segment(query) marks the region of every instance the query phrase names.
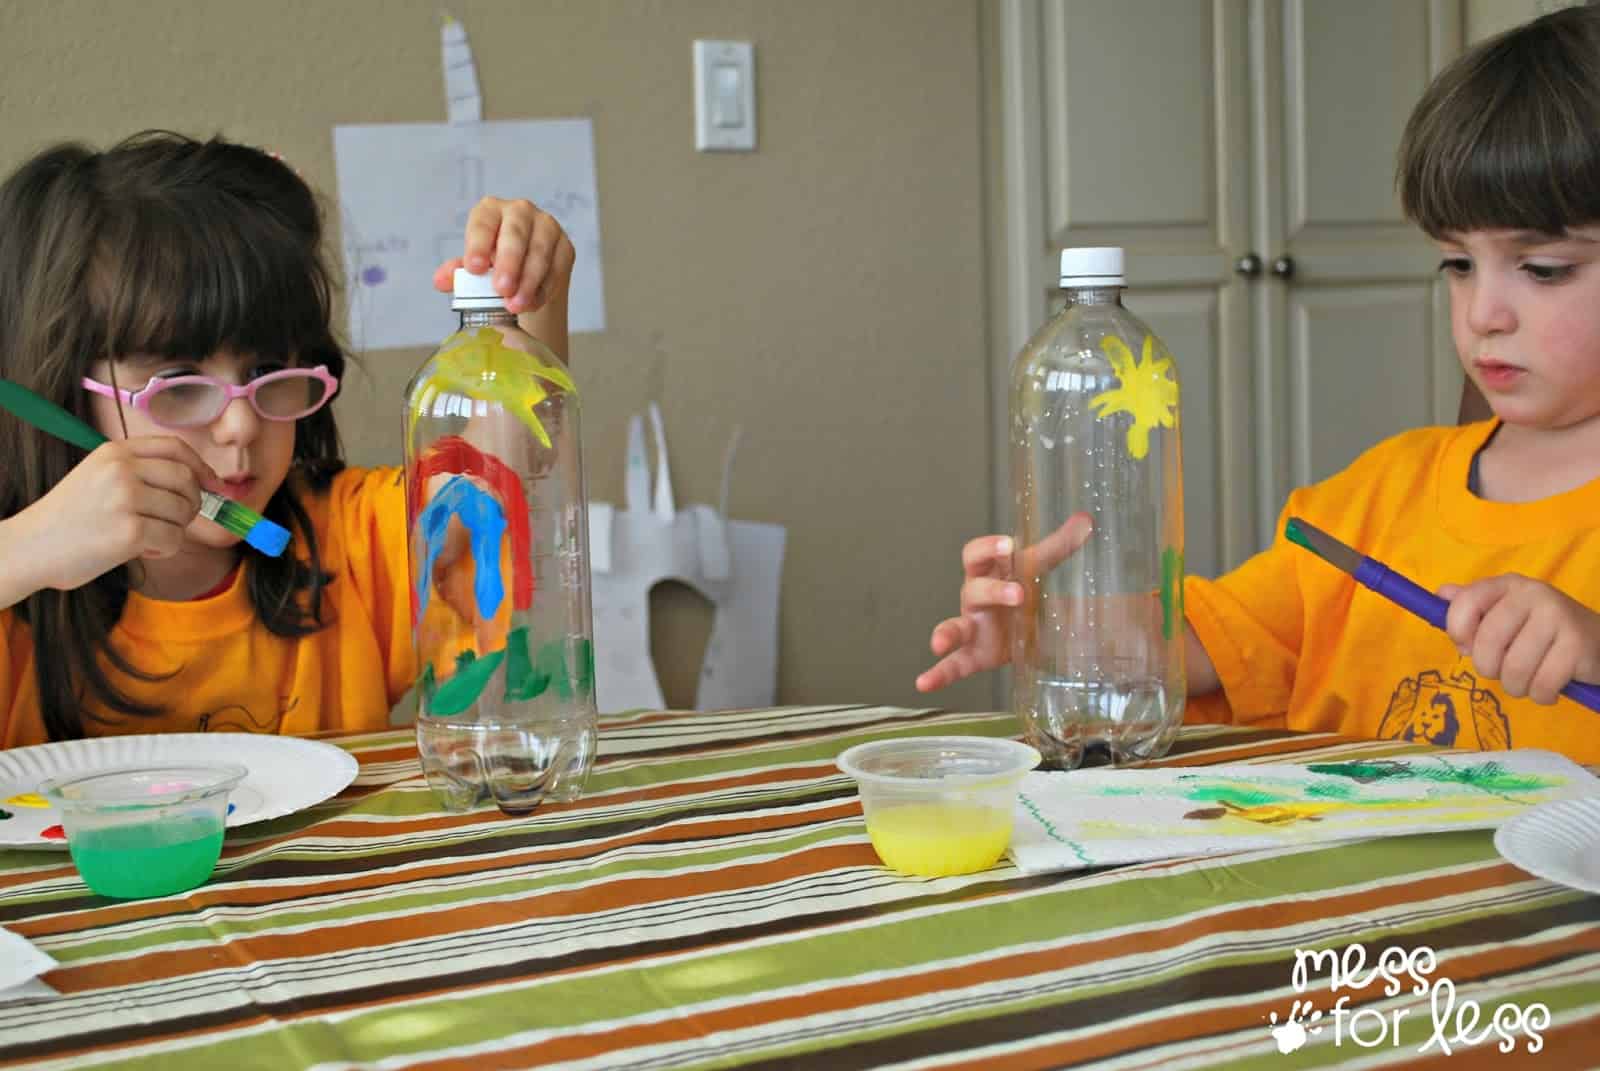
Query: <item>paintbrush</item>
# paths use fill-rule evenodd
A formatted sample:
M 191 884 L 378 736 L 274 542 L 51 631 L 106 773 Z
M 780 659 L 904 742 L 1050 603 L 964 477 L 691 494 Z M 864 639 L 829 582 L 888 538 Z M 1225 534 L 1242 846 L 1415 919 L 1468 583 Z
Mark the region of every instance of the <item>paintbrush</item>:
M 87 451 L 93 450 L 109 440 L 89 425 L 43 397 L 11 381 L 0 379 L 0 406 L 27 423 L 44 432 Z M 243 505 L 214 492 L 203 489 L 200 515 L 215 522 L 256 549 L 270 556 L 280 556 L 286 548 L 291 536 L 287 530 Z
M 1305 548 L 1349 574 L 1358 582 L 1421 618 L 1440 630 L 1444 630 L 1449 603 L 1441 597 L 1425 589 L 1371 557 L 1365 556 L 1300 518 L 1290 517 L 1284 534 L 1288 540 Z M 1591 710 L 1600 712 L 1600 685 L 1571 681 L 1560 693 Z

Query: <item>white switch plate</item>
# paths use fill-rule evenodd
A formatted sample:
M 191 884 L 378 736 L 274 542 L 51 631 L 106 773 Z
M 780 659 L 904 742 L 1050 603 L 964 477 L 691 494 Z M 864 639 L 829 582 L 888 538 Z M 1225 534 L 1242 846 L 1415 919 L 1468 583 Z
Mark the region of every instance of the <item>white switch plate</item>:
M 753 151 L 755 147 L 755 91 L 752 42 L 696 40 L 693 44 L 695 100 L 695 148 L 699 151 Z

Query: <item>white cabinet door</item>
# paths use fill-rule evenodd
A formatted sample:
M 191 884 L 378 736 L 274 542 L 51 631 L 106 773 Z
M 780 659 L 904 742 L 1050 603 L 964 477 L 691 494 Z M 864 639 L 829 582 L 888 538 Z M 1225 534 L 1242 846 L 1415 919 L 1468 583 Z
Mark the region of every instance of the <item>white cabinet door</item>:
M 1261 541 L 1270 540 L 1276 515 L 1290 489 L 1332 475 L 1377 441 L 1408 428 L 1454 420 L 1462 381 L 1450 341 L 1447 304 L 1434 248 L 1401 214 L 1394 184 L 1396 154 L 1407 115 L 1430 79 L 1461 47 L 1460 5 L 1452 0 L 1283 0 L 1256 4 L 1255 83 L 1282 89 L 1260 95 L 1256 134 L 1259 189 L 1257 238 L 1269 268 L 1257 289 L 1256 404 Z
M 1249 199 L 1242 159 L 1248 150 L 1246 0 L 1021 0 L 1004 5 L 1001 33 L 1008 125 L 1007 152 L 1022 185 L 1007 185 L 1007 217 L 1011 272 L 1006 319 L 1012 354 L 1056 307 L 1058 250 L 1068 246 L 1113 244 L 1128 247 L 1129 307 L 1164 339 L 1179 365 L 1185 472 L 1186 561 L 1190 571 L 1209 574 L 1244 557 L 1254 542 L 1251 419 L 1250 284 L 1233 271 L 1234 253 L 1246 245 Z M 997 445 L 1004 470 L 1005 390 L 997 391 Z M 996 503 L 997 520 L 1007 522 L 1008 500 Z
M 1335 472 L 1368 445 L 1407 427 L 1453 419 L 1459 388 L 1432 248 L 1400 215 L 1393 184 L 1395 152 L 1406 117 L 1430 76 L 1461 47 L 1460 0 L 1004 0 L 998 15 L 1003 225 L 996 265 L 1005 298 L 995 374 L 996 522 L 1006 528 L 1006 365 L 1056 306 L 1056 258 L 1066 245 L 1116 244 L 1128 248 L 1129 307 L 1150 323 L 1176 356 L 1182 382 L 1188 569 L 1203 576 L 1225 571 L 1265 544 L 1289 488 Z M 1263 267 L 1252 275 L 1239 269 L 1252 254 Z

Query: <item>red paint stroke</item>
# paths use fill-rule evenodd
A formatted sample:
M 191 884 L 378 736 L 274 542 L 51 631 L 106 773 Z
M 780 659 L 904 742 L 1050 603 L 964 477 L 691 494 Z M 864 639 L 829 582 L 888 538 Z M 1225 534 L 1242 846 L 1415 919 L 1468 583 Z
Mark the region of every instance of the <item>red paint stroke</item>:
M 63 825 L 57 824 L 46 828 L 40 832 L 40 836 L 45 839 L 52 840 L 66 840 Z
M 498 458 L 483 453 L 459 436 L 445 436 L 437 440 L 417 461 L 408 478 L 407 510 L 410 522 L 414 524 L 422 509 L 421 494 L 428 480 L 437 475 L 465 475 L 483 479 L 498 496 L 506 516 L 511 539 L 513 580 L 512 585 L 513 609 L 525 610 L 531 607 L 535 586 L 532 568 L 531 535 L 528 523 L 528 509 L 520 480 L 515 472 Z M 417 597 L 412 591 L 412 621 L 414 626 L 418 616 Z

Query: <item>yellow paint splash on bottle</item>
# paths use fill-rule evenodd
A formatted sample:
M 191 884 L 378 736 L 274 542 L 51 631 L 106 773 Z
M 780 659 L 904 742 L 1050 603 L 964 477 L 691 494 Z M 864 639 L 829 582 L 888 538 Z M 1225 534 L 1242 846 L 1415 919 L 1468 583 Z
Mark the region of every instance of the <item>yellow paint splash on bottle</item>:
M 1122 339 L 1107 334 L 1101 344 L 1119 381 L 1119 387 L 1102 393 L 1091 399 L 1090 404 L 1100 419 L 1124 411 L 1134 418 L 1127 434 L 1129 453 L 1136 459 L 1143 459 L 1148 453 L 1150 432 L 1156 427 L 1174 427 L 1179 396 L 1178 385 L 1169 375 L 1173 364 L 1171 356 L 1153 335 L 1147 335 L 1143 343 L 1141 359 L 1137 361 Z
M 459 343 L 443 350 L 434 357 L 435 369 L 416 386 L 408 433 L 414 437 L 416 424 L 438 397 L 451 393 L 500 404 L 522 421 L 544 446 L 551 447 L 551 439 L 534 409 L 549 396 L 539 380 L 548 381 L 570 393 L 576 393 L 575 383 L 565 370 L 538 355 L 504 345 L 501 334 L 487 325 L 472 333 L 458 333 Z

